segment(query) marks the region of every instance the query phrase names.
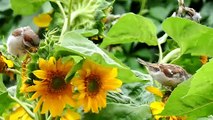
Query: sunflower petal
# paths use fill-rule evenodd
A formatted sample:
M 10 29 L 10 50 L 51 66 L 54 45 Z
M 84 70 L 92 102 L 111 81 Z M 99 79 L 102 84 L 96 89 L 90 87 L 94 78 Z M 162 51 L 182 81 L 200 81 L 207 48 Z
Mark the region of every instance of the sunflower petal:
M 32 72 L 34 73 L 33 74 L 38 78 L 43 79 L 47 79 L 48 77 L 47 72 L 42 70 L 36 70 Z

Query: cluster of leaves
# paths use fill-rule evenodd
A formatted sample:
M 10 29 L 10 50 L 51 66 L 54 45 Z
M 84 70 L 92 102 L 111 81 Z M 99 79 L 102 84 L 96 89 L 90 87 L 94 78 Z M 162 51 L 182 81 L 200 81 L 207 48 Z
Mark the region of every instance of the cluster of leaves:
M 114 120 L 121 119 L 130 119 L 135 120 L 148 119 L 152 119 L 152 115 L 149 107 L 149 103 L 154 101 L 155 97 L 143 89 L 148 85 L 153 85 L 153 81 L 148 74 L 143 73 L 144 70 L 136 61 L 137 56 L 156 63 L 158 57 L 158 47 L 159 41 L 156 37 L 160 35 L 162 31 L 168 34 L 170 38 L 160 45 L 165 47 L 163 56 L 165 56 L 176 48 L 180 48 L 178 55 L 171 59 L 172 63 L 181 65 L 194 76 L 188 80 L 180 84 L 172 93 L 161 115 L 170 116 L 174 115 L 179 116 L 186 116 L 190 119 L 195 119 L 209 116 L 213 114 L 213 83 L 211 75 L 213 64 L 213 60 L 202 66 L 200 60 L 200 56 L 208 56 L 210 59 L 213 55 L 212 49 L 213 33 L 213 29 L 195 22 L 186 19 L 173 17 L 165 19 L 177 8 L 177 3 L 169 0 L 163 4 L 159 4 L 159 1 L 148 1 L 144 0 L 138 1 L 133 1 L 129 0 L 123 1 L 114 1 L 114 13 L 118 13 L 123 14 L 108 31 L 106 35 L 102 32 L 104 23 L 101 22 L 102 18 L 106 17 L 113 3 L 102 0 L 82 0 L 71 2 L 73 0 L 40 0 L 36 1 L 22 0 L 11 0 L 11 5 L 15 15 L 30 15 L 37 12 L 40 8 L 42 12 L 48 6 L 54 8 L 52 13 L 53 21 L 49 29 L 59 26 L 59 32 L 54 33 L 59 37 L 53 38 L 46 37 L 47 40 L 41 43 L 38 52 L 34 56 L 35 61 L 40 57 L 45 58 L 53 55 L 57 57 L 63 57 L 73 55 L 89 58 L 102 64 L 117 67 L 119 68 L 118 78 L 122 80 L 125 84 L 122 88 L 123 92 L 122 94 L 109 93 L 108 98 L 108 106 L 98 114 L 88 113 L 83 115 L 83 119 L 87 120 L 92 119 L 96 120 L 103 119 L 110 119 Z M 6 108 L 10 108 L 11 104 L 16 100 L 7 93 L 9 89 L 5 87 L 1 77 L 0 82 L 0 115 L 6 112 Z M 202 8 L 201 13 L 207 21 L 200 21 L 212 27 L 211 18 L 212 15 L 208 16 L 206 11 L 213 2 L 207 2 Z M 61 8 L 57 6 L 57 2 L 63 3 L 64 10 L 64 14 L 69 16 L 67 26 L 63 27 L 65 19 L 60 12 Z M 96 35 L 104 35 L 103 41 L 98 42 L 101 44 L 96 44 L 88 39 Z M 138 10 L 131 8 L 137 3 L 142 3 Z M 33 67 L 35 63 L 29 65 L 29 71 Z M 17 89 L 18 97 L 23 99 Z M 73 77 L 71 72 L 66 78 Z M 128 13 L 130 10 L 139 14 Z M 186 4 L 188 5 L 196 2 L 191 1 Z M 16 79 L 21 82 L 20 76 Z M 4 9 L 6 11 L 9 7 Z M 60 41 L 55 42 L 56 39 Z M 137 71 L 132 69 L 140 70 Z

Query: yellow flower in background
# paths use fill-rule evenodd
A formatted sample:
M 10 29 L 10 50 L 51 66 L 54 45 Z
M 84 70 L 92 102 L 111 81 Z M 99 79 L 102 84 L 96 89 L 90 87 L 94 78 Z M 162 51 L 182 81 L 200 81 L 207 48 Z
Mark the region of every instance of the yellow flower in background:
M 18 105 L 14 108 L 14 112 L 13 110 L 12 112 L 9 116 L 8 120 L 33 120 L 23 108 L 24 107 L 22 107 L 19 105 Z
M 34 80 L 35 85 L 27 87 L 26 90 L 28 92 L 35 92 L 31 98 L 31 99 L 35 99 L 39 98 L 39 100 L 33 112 L 37 112 L 39 108 L 42 108 L 41 113 L 47 113 L 49 110 L 53 117 L 61 115 L 66 104 L 73 106 L 75 105 L 72 94 L 73 88 L 71 84 L 65 82 L 65 77 L 72 67 L 73 65 L 73 61 L 68 61 L 64 63 L 63 64 L 61 59 L 60 59 L 56 61 L 54 57 L 52 57 L 48 60 L 45 60 L 41 58 L 39 60 L 39 66 L 40 70 L 36 70 L 32 73 L 38 78 L 42 80 Z
M 208 56 L 202 56 L 201 55 L 200 60 L 202 64 L 206 64 L 208 61 Z
M 155 95 L 160 96 L 158 97 L 163 97 L 163 93 L 157 88 L 152 86 L 147 86 L 145 89 L 150 92 L 154 94 Z
M 108 91 L 117 89 L 122 86 L 122 81 L 116 78 L 117 76 L 117 70 L 116 68 L 106 67 L 103 66 L 95 63 L 94 62 L 89 60 L 85 60 L 81 70 L 78 71 L 79 75 L 72 80 L 73 85 L 76 86 L 79 92 L 79 96 L 78 100 L 83 107 L 84 108 L 84 112 L 89 112 L 90 110 L 95 113 L 99 113 L 99 109 L 106 107 L 106 95 Z
M 80 114 L 77 113 L 71 110 L 67 110 L 65 114 L 61 116 L 60 120 L 80 120 Z
M 39 15 L 34 17 L 33 20 L 34 24 L 39 27 L 48 27 L 52 19 L 50 15 L 48 14 L 39 14 Z
M 6 64 L 8 68 L 12 68 L 14 65 L 12 61 L 11 60 L 7 60 L 4 56 L 1 55 L 1 59 L 2 59 L 5 64 L 6 62 Z

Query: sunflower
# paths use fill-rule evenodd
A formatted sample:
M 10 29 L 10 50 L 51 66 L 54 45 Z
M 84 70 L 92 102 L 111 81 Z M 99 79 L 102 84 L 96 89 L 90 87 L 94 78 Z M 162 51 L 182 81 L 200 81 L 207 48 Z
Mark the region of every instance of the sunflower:
M 117 79 L 117 70 L 116 68 L 106 67 L 103 66 L 95 63 L 89 60 L 85 60 L 84 65 L 83 63 L 82 69 L 78 71 L 79 76 L 74 77 L 72 81 L 73 85 L 76 86 L 79 92 L 79 96 L 78 100 L 81 106 L 82 105 L 84 109 L 84 112 L 89 112 L 90 110 L 95 113 L 98 113 L 99 109 L 106 107 L 106 96 L 107 92 L 111 90 L 115 90 L 121 86 L 122 84 L 121 80 Z
M 62 60 L 60 59 L 56 61 L 54 57 L 52 57 L 48 60 L 45 60 L 41 58 L 39 60 L 39 68 L 41 69 L 33 71 L 33 74 L 38 78 L 42 80 L 34 80 L 35 85 L 27 87 L 26 90 L 28 92 L 34 92 L 33 96 L 31 97 L 32 101 L 34 99 L 39 98 L 38 102 L 34 110 L 34 112 L 35 112 L 39 111 L 37 110 L 42 107 L 41 113 L 46 113 L 50 110 L 50 113 L 53 117 L 61 115 L 66 104 L 73 106 L 75 104 L 73 99 L 72 98 L 72 91 L 73 89 L 71 84 L 65 82 L 65 77 L 73 65 L 73 61 L 67 61 L 66 63 L 62 63 Z

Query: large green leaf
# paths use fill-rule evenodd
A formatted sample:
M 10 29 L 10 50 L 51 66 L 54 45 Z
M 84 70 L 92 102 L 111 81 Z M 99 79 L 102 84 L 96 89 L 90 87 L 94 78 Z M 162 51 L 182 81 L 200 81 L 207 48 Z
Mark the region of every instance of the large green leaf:
M 213 50 L 212 52 L 213 44 L 213 29 L 195 22 L 190 20 L 176 17 L 172 17 L 167 19 L 163 22 L 163 27 L 164 31 L 178 43 L 181 48 L 181 52 L 182 54 L 189 53 L 193 55 L 198 55 L 198 56 L 202 55 L 213 56 Z
M 148 19 L 139 15 L 131 14 L 133 13 L 128 13 L 120 18 L 117 22 L 110 30 L 107 34 L 106 38 L 104 39 L 102 45 L 101 43 L 101 47 L 106 47 L 107 45 L 114 44 L 126 43 L 138 41 L 136 42 L 144 42 L 148 44 L 149 45 L 157 45 L 156 28 L 154 24 Z
M 80 55 L 80 56 L 89 58 L 93 60 L 102 64 L 109 65 L 116 67 L 118 67 L 118 78 L 122 80 L 124 82 L 133 82 L 140 81 L 142 80 L 137 77 L 136 77 L 134 73 L 126 66 L 120 62 L 116 58 L 111 55 L 110 56 L 91 41 L 79 34 L 75 32 L 67 32 L 63 37 L 61 40 L 61 45 L 56 48 L 56 54 L 59 55 Z M 67 77 L 69 77 L 68 75 Z
M 129 105 L 131 104 L 120 104 L 110 103 L 110 105 L 109 103 L 105 109 L 101 110 L 99 114 L 89 113 L 88 113 L 83 116 L 83 120 L 146 120 L 151 118 L 152 117 L 150 109 L 148 105 L 134 106 Z
M 197 72 L 190 80 L 185 82 L 179 86 L 174 90 L 167 103 L 163 112 L 161 113 L 164 115 L 171 115 L 186 116 L 195 118 L 209 116 L 209 115 L 213 115 L 213 81 L 212 77 L 213 69 L 212 70 L 213 64 L 213 60 L 211 60 L 211 61 L 200 68 Z
M 0 93 L 0 99 L 1 97 L 0 102 L 0 117 L 4 111 L 8 108 L 9 108 L 12 102 L 15 102 L 8 96 L 8 92 L 3 92 L 5 93 Z
M 30 15 L 38 11 L 38 10 L 45 1 L 48 1 L 46 0 L 10 0 L 11 6 L 15 14 L 28 15 Z

